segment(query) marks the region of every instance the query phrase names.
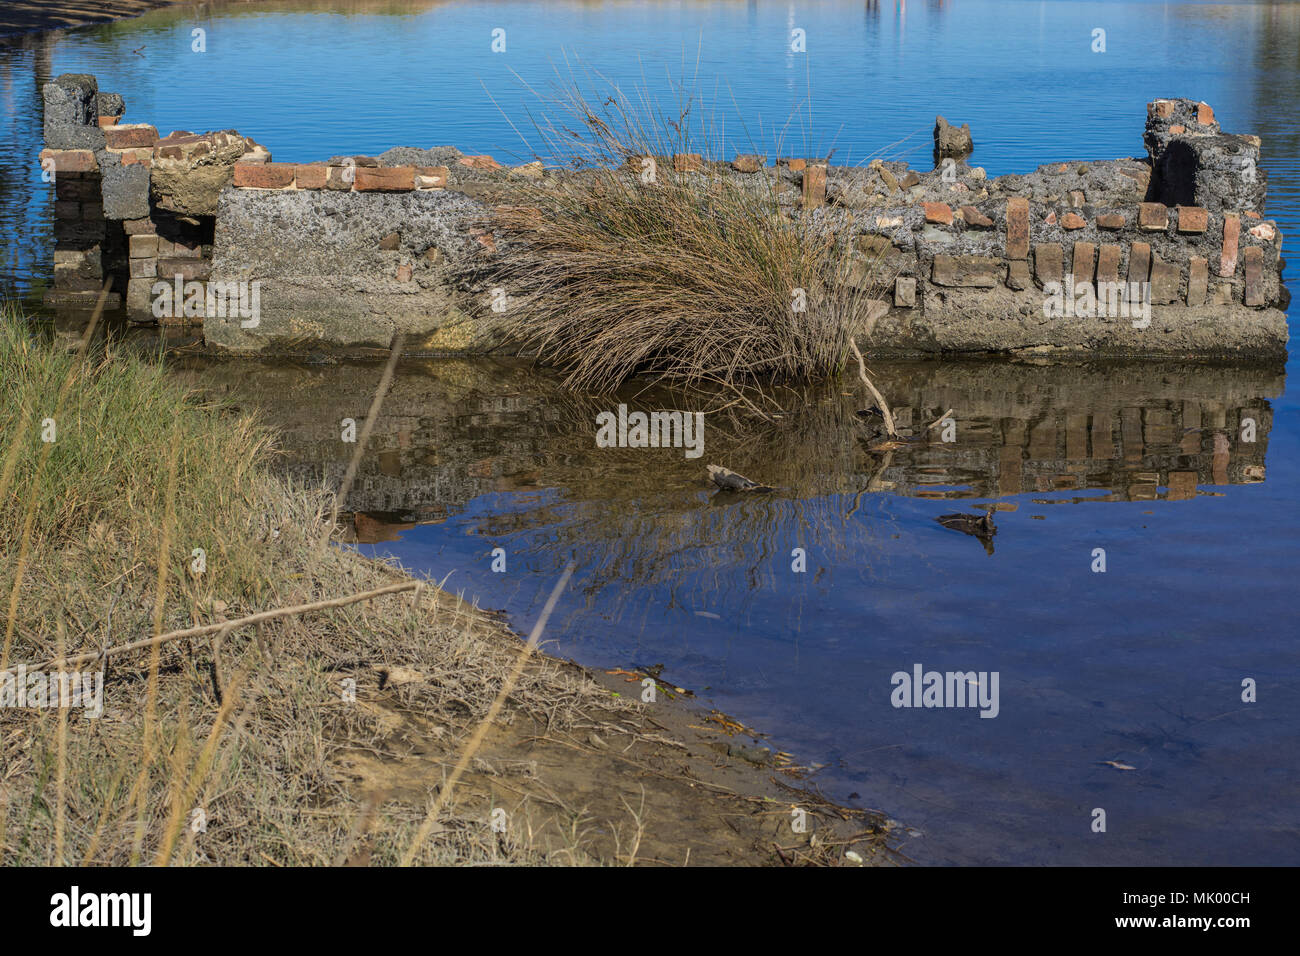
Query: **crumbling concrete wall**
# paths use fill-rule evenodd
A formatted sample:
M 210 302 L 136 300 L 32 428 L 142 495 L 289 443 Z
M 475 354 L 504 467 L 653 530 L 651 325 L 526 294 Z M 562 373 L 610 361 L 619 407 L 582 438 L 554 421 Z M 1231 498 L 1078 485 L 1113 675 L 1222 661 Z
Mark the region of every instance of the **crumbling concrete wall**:
M 936 168 L 923 172 L 879 159 L 864 167 L 835 167 L 816 160 L 746 156 L 719 163 L 694 154 L 658 158 L 678 174 L 730 178 L 773 190 L 782 209 L 850 239 L 849 281 L 885 299 L 889 310 L 859 335 L 864 347 L 879 353 L 1014 352 L 1180 355 L 1276 355 L 1285 351 L 1287 291 L 1282 284 L 1281 233 L 1264 215 L 1266 188 L 1258 137 L 1222 133 L 1208 104 L 1159 99 L 1148 106 L 1145 158 L 1048 164 L 1031 173 L 989 178 L 965 159 L 970 133 L 936 123 Z M 391 150 L 377 157 L 341 156 L 310 164 L 274 163 L 268 150 L 232 131 L 159 137 L 153 126 L 121 123 L 122 99 L 98 92 L 94 77 L 64 76 L 45 87 L 47 148 L 41 158 L 57 170 L 55 301 L 91 298 L 107 276 L 133 318 L 200 324 L 210 347 L 236 351 L 385 347 L 401 332 L 407 349 L 447 352 L 492 349 L 479 301 L 469 301 L 450 278 L 475 258 L 509 254 L 509 245 L 483 228 L 492 211 L 578 174 L 529 164 L 511 169 L 448 147 Z M 195 282 L 257 293 L 258 316 L 200 300 L 181 308 L 178 294 Z M 160 306 L 160 283 L 175 283 L 175 294 Z M 639 174 L 635 157 L 621 175 Z

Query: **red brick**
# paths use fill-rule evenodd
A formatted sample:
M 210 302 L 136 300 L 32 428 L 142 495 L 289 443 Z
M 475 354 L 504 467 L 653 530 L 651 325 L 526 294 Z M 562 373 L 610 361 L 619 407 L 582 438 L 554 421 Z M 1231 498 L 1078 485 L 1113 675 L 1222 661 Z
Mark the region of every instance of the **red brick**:
M 460 164 L 471 168 L 482 169 L 501 169 L 501 165 L 494 158 L 489 155 L 479 155 L 475 156 L 464 156 L 459 161 Z
M 264 164 L 244 163 L 235 163 L 234 168 L 234 183 L 235 187 L 271 189 L 286 188 L 293 185 L 296 165 L 288 163 L 268 163 Z
M 319 190 L 325 188 L 329 167 L 323 164 L 298 164 L 295 166 L 294 183 L 299 189 Z
M 1246 306 L 1257 307 L 1265 305 L 1265 298 L 1263 278 L 1263 249 L 1251 246 L 1246 248 L 1242 251 L 1245 279 L 1244 302 Z
M 1127 280 L 1130 284 L 1148 282 L 1150 278 L 1151 262 L 1151 247 L 1148 243 L 1140 242 L 1133 242 L 1130 248 L 1128 276 Z
M 123 221 L 124 230 L 127 236 L 156 234 L 156 227 L 154 223 L 149 217 L 140 219 L 128 220 Z
M 1125 217 L 1120 214 L 1104 214 L 1097 217 L 1096 222 L 1097 227 L 1104 230 L 1115 231 L 1123 229 L 1126 223 Z
M 1158 203 L 1149 203 L 1145 202 L 1139 204 L 1139 214 L 1138 221 L 1139 229 L 1145 231 L 1163 231 L 1167 229 L 1168 223 L 1168 209 L 1165 205 Z
M 673 155 L 673 166 L 675 171 L 679 173 L 696 172 L 701 170 L 703 166 L 703 158 L 701 154 L 694 153 L 686 154 L 679 153 Z
M 1059 244 L 1037 244 L 1034 248 L 1034 261 L 1035 275 L 1040 284 L 1045 284 L 1049 282 L 1060 282 L 1063 278 L 1063 247 Z
M 450 172 L 447 166 L 430 167 L 422 166 L 414 168 L 417 179 L 417 187 L 422 188 L 444 188 L 448 185 Z
M 1072 212 L 1068 212 L 1061 217 L 1061 225 L 1064 230 L 1076 230 L 1086 227 L 1086 221 L 1080 216 Z
M 1180 124 L 1174 124 L 1169 127 L 1169 133 L 1177 135 L 1182 134 L 1186 132 L 1186 127 Z
M 201 259 L 171 258 L 157 260 L 157 274 L 160 279 L 164 278 L 173 281 L 178 274 L 184 281 L 202 281 L 209 278 L 211 271 L 211 262 Z
M 1029 201 L 1023 198 L 1013 198 L 1008 200 L 1006 210 L 1006 254 L 1009 259 L 1027 259 L 1029 252 Z
M 739 172 L 750 174 L 759 172 L 765 166 L 765 157 L 753 154 L 738 155 L 732 162 L 732 168 Z
M 944 203 L 922 203 L 926 222 L 944 225 L 951 225 L 953 221 L 953 215 L 951 207 Z
M 1189 262 L 1189 276 L 1186 302 L 1188 306 L 1194 307 L 1204 305 L 1208 289 L 1208 260 L 1203 257 L 1192 257 Z
M 1174 103 L 1169 100 L 1158 100 L 1148 104 L 1148 114 L 1163 118 L 1168 118 L 1172 116 L 1174 109 Z
M 1181 279 L 1181 267 L 1176 262 L 1167 262 L 1154 252 L 1152 257 L 1150 282 L 1151 286 L 1151 303 L 1161 305 L 1173 303 L 1178 299 L 1179 288 Z
M 1262 218 L 1260 213 L 1256 211 L 1252 210 L 1248 210 L 1244 213 L 1246 217 L 1258 220 Z
M 1200 103 L 1197 108 L 1197 123 L 1203 125 L 1212 125 L 1215 121 L 1214 111 L 1207 103 Z
M 982 213 L 974 206 L 966 205 L 961 207 L 962 216 L 967 225 L 978 228 L 988 228 L 992 227 L 993 223 L 992 219 Z
M 1095 273 L 1095 260 L 1096 248 L 1094 244 L 1089 242 L 1077 242 L 1074 244 L 1071 265 L 1071 273 L 1076 284 L 1082 283 L 1093 284 Z
M 1222 277 L 1231 277 L 1235 274 L 1237 263 L 1241 222 L 1239 216 L 1234 213 L 1225 213 L 1222 249 L 1218 274 Z
M 123 166 L 137 165 L 152 166 L 153 151 L 148 148 L 132 148 L 121 151 L 121 161 Z
M 1098 284 L 1107 283 L 1116 283 L 1120 281 L 1119 272 L 1122 254 L 1122 247 L 1117 244 L 1102 244 L 1099 249 L 1097 262 L 1096 279 Z
M 81 218 L 81 203 L 74 201 L 61 201 L 57 200 L 54 204 L 54 212 L 55 218 L 65 220 L 76 220 Z
M 396 277 L 399 282 L 407 282 L 411 281 L 413 273 L 413 267 L 408 264 L 398 265 Z
M 804 170 L 802 179 L 803 197 L 803 205 L 805 209 L 809 209 L 821 206 L 825 199 L 827 170 L 825 165 L 817 164 L 808 166 Z
M 374 168 L 358 166 L 353 187 L 355 191 L 362 192 L 376 191 L 387 192 L 412 191 L 415 187 L 414 168 L 409 166 Z
M 133 124 L 129 125 L 111 127 L 105 130 L 106 147 L 110 149 L 119 149 L 153 147 L 159 140 L 158 130 L 153 126 L 146 124 Z
M 72 173 L 97 171 L 98 167 L 92 150 L 61 150 L 45 149 L 38 155 L 43 167 L 48 159 L 53 161 L 55 171 Z
M 121 117 L 117 116 L 100 116 L 97 120 L 97 124 L 100 129 L 105 129 L 115 125 L 120 121 Z
M 1208 213 L 1205 208 L 1192 206 L 1178 206 L 1177 231 L 1181 233 L 1204 233 L 1208 226 Z

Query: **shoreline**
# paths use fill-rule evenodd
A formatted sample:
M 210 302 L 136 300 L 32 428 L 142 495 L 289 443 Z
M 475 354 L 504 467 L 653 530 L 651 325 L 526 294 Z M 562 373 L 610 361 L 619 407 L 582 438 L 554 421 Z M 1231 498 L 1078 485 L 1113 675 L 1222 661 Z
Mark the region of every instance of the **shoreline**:
M 46 0 L 10 0 L 0 11 L 0 43 L 34 33 L 98 25 L 136 17 L 166 7 L 199 5 L 201 0 L 97 0 Z M 250 3 L 256 0 L 216 0 L 221 5 L 237 2 Z M 211 6 L 214 0 L 208 0 L 203 6 Z

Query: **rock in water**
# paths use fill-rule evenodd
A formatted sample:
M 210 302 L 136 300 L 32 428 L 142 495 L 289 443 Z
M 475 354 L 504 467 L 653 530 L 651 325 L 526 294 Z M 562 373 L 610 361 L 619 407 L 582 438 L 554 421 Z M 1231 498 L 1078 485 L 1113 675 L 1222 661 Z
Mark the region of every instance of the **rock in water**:
M 760 492 L 773 491 L 771 487 L 760 485 L 745 477 L 720 466 L 709 464 L 707 468 L 711 479 L 720 490 L 732 492 Z

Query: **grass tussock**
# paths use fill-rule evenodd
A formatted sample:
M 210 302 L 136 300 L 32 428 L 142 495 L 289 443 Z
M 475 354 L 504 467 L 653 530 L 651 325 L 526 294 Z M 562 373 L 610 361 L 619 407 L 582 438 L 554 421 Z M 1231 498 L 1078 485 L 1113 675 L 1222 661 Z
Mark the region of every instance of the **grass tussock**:
M 396 755 L 415 720 L 429 731 L 421 746 L 456 748 L 484 717 L 517 655 L 518 643 L 475 609 L 432 587 L 164 646 L 80 668 L 103 673 L 103 714 L 94 720 L 79 708 L 0 707 L 0 865 L 129 864 L 133 863 L 294 865 L 401 860 L 427 810 L 422 799 L 398 801 L 348 775 L 348 754 Z M 252 418 L 187 394 L 157 365 L 120 352 L 77 357 L 40 338 L 9 310 L 0 322 L 3 458 L 0 506 L 0 587 L 7 616 L 6 663 L 9 669 L 134 641 L 152 634 L 369 590 L 404 578 L 398 571 L 344 549 L 316 547 L 332 505 L 328 493 L 289 485 L 268 471 L 271 438 Z M 499 838 L 482 826 L 486 811 L 467 792 L 440 817 L 437 834 L 417 849 L 416 863 L 589 862 L 580 845 L 536 847 L 518 833 Z M 535 658 L 511 694 L 509 713 L 543 714 L 548 727 L 587 726 L 619 707 L 575 671 Z M 384 686 L 382 677 L 396 667 L 420 679 Z M 356 702 L 343 700 L 340 681 L 356 679 Z M 206 551 L 206 568 L 195 573 L 194 549 Z M 58 431 L 42 442 L 42 423 L 51 417 Z
M 516 187 L 517 204 L 495 210 L 490 227 L 512 240 L 487 270 L 487 283 L 506 292 L 509 308 L 489 316 L 500 333 L 566 371 L 568 386 L 601 392 L 640 372 L 688 384 L 719 383 L 740 388 L 774 380 L 816 380 L 835 376 L 843 368 L 851 332 L 866 327 L 873 309 L 871 290 L 849 280 L 855 269 L 845 235 L 817 213 L 801 214 L 797 208 L 798 186 L 782 179 L 770 165 L 747 176 L 709 168 L 706 161 L 723 159 L 712 119 L 699 116 L 699 99 L 679 91 L 677 108 L 670 114 L 643 95 L 633 99 L 614 86 L 607 97 L 591 99 L 576 82 L 561 87 L 534 124 L 544 165 L 569 170 L 562 180 L 548 179 Z M 707 164 L 700 172 L 676 172 L 672 158 L 676 153 L 701 153 Z

